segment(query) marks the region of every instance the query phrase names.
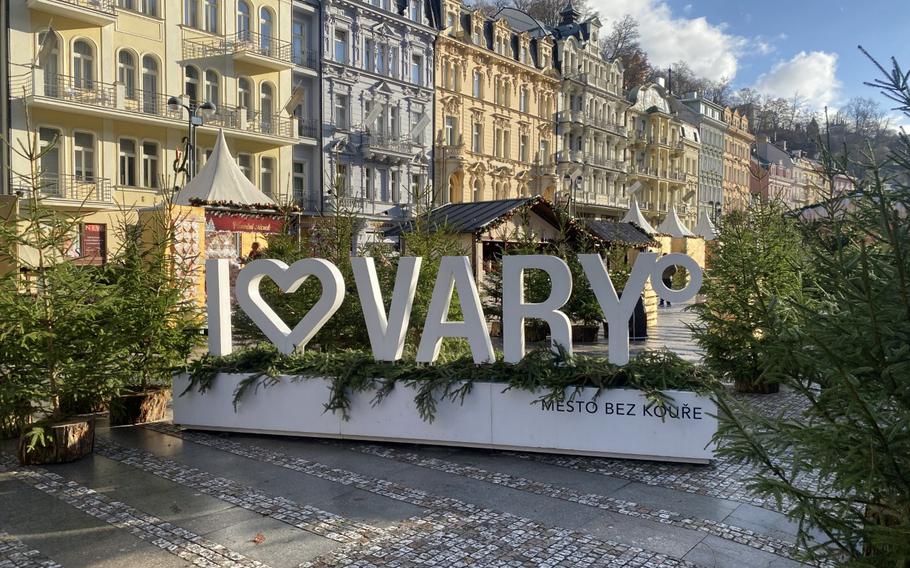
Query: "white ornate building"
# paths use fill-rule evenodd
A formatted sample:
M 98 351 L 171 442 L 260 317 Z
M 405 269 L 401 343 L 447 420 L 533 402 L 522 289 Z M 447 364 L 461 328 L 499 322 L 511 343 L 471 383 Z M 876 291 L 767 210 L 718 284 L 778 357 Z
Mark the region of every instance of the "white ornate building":
M 328 0 L 321 5 L 324 15 L 322 131 L 324 210 L 336 208 L 357 212 L 376 222 L 407 215 L 414 191 L 423 189 L 432 177 L 432 140 L 434 44 L 436 33 L 436 16 L 432 2 L 399 0 Z
M 561 197 L 574 204 L 573 211 L 580 216 L 618 219 L 629 206 L 628 196 L 626 192 L 627 166 L 625 157 L 627 145 L 626 112 L 629 104 L 623 95 L 623 70 L 620 61 L 605 61 L 599 44 L 602 24 L 596 16 L 582 21 L 580 12 L 569 2 L 562 11 L 560 24 L 552 30 L 556 43 L 556 62 L 561 78 L 561 91 L 556 119 L 560 146 L 557 155 L 557 173 L 560 184 Z

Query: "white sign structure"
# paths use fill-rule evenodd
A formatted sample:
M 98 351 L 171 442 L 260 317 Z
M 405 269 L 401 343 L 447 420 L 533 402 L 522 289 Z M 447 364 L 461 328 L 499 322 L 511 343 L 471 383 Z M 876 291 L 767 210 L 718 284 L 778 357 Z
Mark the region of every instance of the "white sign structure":
M 399 385 L 377 405 L 372 404 L 373 392 L 352 393 L 348 421 L 340 413 L 326 412 L 324 405 L 330 396 L 331 380 L 317 377 L 294 380 L 283 376 L 277 383 L 241 400 L 235 410 L 234 392 L 247 375 L 220 374 L 205 393 L 190 391 L 174 399 L 174 423 L 193 428 L 306 436 L 410 442 L 704 463 L 713 459 L 716 406 L 711 399 L 692 392 L 668 391 L 670 406 L 653 405 L 641 391 L 624 388 L 605 390 L 597 397 L 595 388 L 569 389 L 563 401 L 542 401 L 541 394 L 506 388 L 504 384 L 475 382 L 465 399 L 438 401 L 434 421 L 424 421 L 416 410 L 414 389 Z M 303 259 L 289 266 L 277 260 L 263 259 L 250 262 L 238 275 L 235 293 L 238 304 L 282 353 L 300 352 L 343 303 L 346 287 L 338 267 L 322 259 Z M 516 364 L 525 354 L 524 323 L 527 318 L 541 319 L 549 325 L 552 347 L 572 352 L 571 322 L 562 309 L 571 297 L 573 283 L 569 266 L 560 258 L 541 255 L 503 257 L 503 360 Z M 624 289 L 618 293 L 599 254 L 580 255 L 580 262 L 609 326 L 609 360 L 620 365 L 629 362 L 629 320 L 649 278 L 658 296 L 677 303 L 694 297 L 702 283 L 702 271 L 692 258 L 681 254 L 663 255 L 643 252 L 638 255 Z M 441 261 L 417 352 L 417 361 L 431 363 L 437 359 L 443 337 L 466 338 L 476 363 L 493 362 L 495 355 L 468 257 L 444 257 Z M 419 257 L 402 257 L 400 261 L 387 313 L 372 258 L 352 258 L 353 276 L 375 359 L 392 362 L 402 357 L 422 261 Z M 226 260 L 212 259 L 206 262 L 209 322 L 209 349 L 213 355 L 226 355 L 232 350 L 229 278 Z M 310 311 L 291 329 L 262 298 L 259 285 L 268 276 L 283 293 L 294 293 L 311 275 L 320 281 L 323 294 Z M 524 299 L 524 274 L 530 269 L 544 270 L 551 282 L 550 296 L 538 304 Z M 662 283 L 662 272 L 670 265 L 684 266 L 691 278 L 683 290 L 672 290 Z M 449 307 L 455 293 L 462 309 L 463 321 L 447 321 Z M 189 382 L 185 375 L 174 379 L 174 392 L 184 392 Z
M 342 304 L 345 293 L 345 283 L 338 267 L 323 259 L 307 258 L 290 265 L 271 259 L 255 260 L 242 269 L 237 279 L 235 293 L 239 306 L 282 353 L 302 352 L 308 343 Z M 572 353 L 571 322 L 562 309 L 572 294 L 572 280 L 568 265 L 561 258 L 545 255 L 503 256 L 503 349 L 505 362 L 516 363 L 525 355 L 524 322 L 530 318 L 540 319 L 549 324 L 552 348 Z M 658 258 L 656 253 L 643 252 L 638 255 L 622 294 L 616 291 L 601 257 L 596 254 L 579 254 L 579 259 L 609 325 L 608 356 L 612 364 L 625 365 L 629 359 L 628 322 L 649 278 L 658 296 L 669 301 L 682 302 L 694 297 L 702 283 L 702 270 L 691 257 L 676 252 Z M 420 362 L 433 363 L 437 358 L 442 340 L 447 337 L 464 338 L 469 342 L 475 363 L 494 362 L 493 346 L 468 258 L 452 256 L 441 260 L 416 359 Z M 374 356 L 377 360 L 392 361 L 401 359 L 422 260 L 417 257 L 401 257 L 395 281 L 389 313 L 385 313 L 383 298 L 372 258 L 352 258 L 355 282 Z M 232 351 L 229 283 L 226 259 L 208 259 L 206 263 L 207 306 L 209 315 L 209 351 L 215 355 L 227 355 Z M 322 286 L 322 295 L 310 311 L 291 329 L 261 297 L 259 288 L 264 277 L 272 279 L 283 293 L 294 293 L 310 275 L 316 277 Z M 524 273 L 531 268 L 547 272 L 551 282 L 551 293 L 543 303 L 527 303 L 524 298 Z M 674 290 L 664 285 L 661 277 L 665 269 L 673 265 L 683 266 L 691 276 L 685 289 Z M 447 321 L 447 314 L 453 295 L 457 293 L 463 314 L 463 321 Z
M 714 447 L 710 440 L 717 429 L 716 407 L 712 399 L 683 391 L 664 391 L 674 406 L 662 407 L 649 402 L 643 392 L 626 388 L 605 390 L 595 399 L 596 388 L 585 388 L 572 399 L 571 389 L 563 402 L 539 401 L 540 393 L 504 389 L 506 384 L 476 383 L 463 400 L 438 400 L 434 421 L 426 422 L 419 416 L 414 402 L 415 390 L 399 385 L 378 405 L 372 405 L 373 392 L 351 393 L 350 420 L 344 420 L 339 413 L 326 412 L 323 405 L 330 397 L 331 380 L 315 378 L 293 381 L 284 376 L 275 384 L 241 400 L 235 412 L 233 393 L 246 374 L 219 374 L 204 394 L 191 391 L 173 400 L 174 422 L 188 428 L 315 437 L 435 444 L 698 463 L 706 463 L 713 458 Z M 174 393 L 184 392 L 189 382 L 186 376 L 177 376 L 174 382 Z

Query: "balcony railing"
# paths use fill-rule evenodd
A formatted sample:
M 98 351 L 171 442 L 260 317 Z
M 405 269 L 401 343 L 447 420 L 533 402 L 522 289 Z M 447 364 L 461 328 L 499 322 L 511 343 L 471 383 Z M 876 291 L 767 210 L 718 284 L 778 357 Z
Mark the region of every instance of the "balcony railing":
M 115 0 L 29 0 L 25 1 L 19 0 L 22 4 L 27 4 L 29 8 L 41 10 L 97 25 L 107 25 L 116 21 L 116 5 Z
M 200 38 L 184 39 L 184 57 L 190 59 L 227 55 L 241 56 L 246 55 L 260 56 L 277 61 L 305 65 L 311 61 L 304 53 L 299 64 L 296 59 L 291 42 L 283 41 L 270 36 L 251 31 L 242 31 L 232 35 L 215 38 Z M 315 68 L 315 58 L 313 58 L 311 68 Z
M 583 161 L 584 157 L 583 152 L 579 150 L 561 150 L 557 152 L 556 157 L 557 162 L 561 163 L 570 162 L 579 162 Z
M 412 143 L 409 139 L 399 136 L 395 136 L 387 134 L 365 134 L 363 138 L 363 143 L 365 147 L 370 149 L 401 154 L 410 154 L 412 151 Z
M 104 13 L 112 16 L 116 16 L 116 4 L 115 0 L 52 0 L 55 2 L 92 10 Z
M 632 165 L 632 172 L 639 175 L 643 175 L 651 177 L 658 177 L 658 169 L 639 165 Z
M 218 106 L 215 112 L 204 118 L 204 124 L 213 126 L 217 126 L 287 138 L 296 138 L 299 130 L 295 127 L 296 119 L 287 117 L 280 117 L 273 113 L 266 113 L 250 111 L 241 107 L 234 107 Z
M 295 65 L 313 70 L 317 69 L 317 53 L 313 51 L 304 49 L 305 50 L 297 50 L 292 52 L 292 60 Z
M 95 202 L 112 203 L 112 185 L 110 179 L 91 176 L 80 176 L 69 174 L 56 174 L 46 173 L 41 175 L 33 182 L 31 178 L 20 176 L 14 179 L 13 189 L 23 195 L 31 195 L 35 190 L 41 198 L 61 199 L 76 202 Z
M 600 129 L 608 131 L 618 136 L 627 137 L 627 131 L 626 127 L 615 122 L 613 122 L 605 118 L 588 115 L 586 119 L 587 123 Z
M 297 128 L 298 136 L 301 137 L 315 138 L 317 136 L 318 124 L 316 120 L 297 117 Z

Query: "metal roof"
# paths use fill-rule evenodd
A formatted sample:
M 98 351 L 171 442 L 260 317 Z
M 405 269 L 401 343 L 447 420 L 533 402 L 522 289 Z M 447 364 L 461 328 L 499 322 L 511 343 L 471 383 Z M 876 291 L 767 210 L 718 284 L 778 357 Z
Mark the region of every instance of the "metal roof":
M 530 205 L 537 205 L 538 198 L 522 198 L 477 202 L 451 203 L 434 209 L 425 215 L 425 219 L 431 230 L 445 227 L 447 230 L 457 233 L 476 233 L 483 230 L 491 223 L 518 208 Z M 396 236 L 411 230 L 412 220 L 390 228 L 386 233 L 387 236 Z
M 600 238 L 607 242 L 637 247 L 660 246 L 648 234 L 633 224 L 628 222 L 619 222 L 604 220 L 586 220 L 585 224 L 588 229 Z

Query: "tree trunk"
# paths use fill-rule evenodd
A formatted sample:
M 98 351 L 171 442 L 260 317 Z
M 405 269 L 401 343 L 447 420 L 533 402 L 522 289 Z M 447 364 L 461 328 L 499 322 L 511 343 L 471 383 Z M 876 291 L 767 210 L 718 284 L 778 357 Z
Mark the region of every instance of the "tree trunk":
M 28 450 L 28 437 L 24 435 L 20 436 L 17 457 L 22 465 L 35 465 L 57 463 L 63 463 L 77 460 L 93 452 L 94 441 L 94 417 L 82 419 L 76 419 L 44 426 L 46 433 L 44 446 L 37 444 L 32 450 Z
M 142 392 L 115 397 L 110 403 L 110 425 L 115 426 L 136 424 L 159 421 L 165 418 L 168 402 L 172 396 L 169 388 L 160 388 L 146 390 Z

